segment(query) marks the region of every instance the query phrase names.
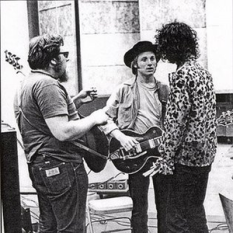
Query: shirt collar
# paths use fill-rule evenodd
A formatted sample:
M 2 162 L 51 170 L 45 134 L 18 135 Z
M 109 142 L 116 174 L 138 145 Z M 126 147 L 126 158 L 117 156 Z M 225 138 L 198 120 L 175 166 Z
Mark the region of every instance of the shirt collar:
M 136 82 L 137 78 L 137 76 L 134 77 L 129 79 L 124 82 L 124 84 L 132 87 Z M 161 85 L 161 82 L 159 81 L 154 77 L 156 85 L 156 89 L 160 89 Z
M 31 70 L 32 73 L 39 73 L 52 77 L 53 79 L 57 79 L 49 73 L 44 70 L 38 69 L 36 70 Z

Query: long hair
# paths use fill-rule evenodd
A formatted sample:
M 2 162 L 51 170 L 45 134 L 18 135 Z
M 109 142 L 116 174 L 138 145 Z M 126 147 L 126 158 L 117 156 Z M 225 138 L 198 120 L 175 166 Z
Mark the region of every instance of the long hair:
M 28 62 L 31 69 L 43 69 L 47 68 L 51 59 L 57 57 L 60 51 L 60 46 L 64 45 L 63 38 L 59 35 L 53 35 L 46 34 L 32 38 L 29 44 L 29 49 Z
M 197 58 L 200 56 L 199 51 L 198 40 L 196 31 L 191 28 L 191 27 L 184 23 L 178 22 L 174 22 L 167 24 L 163 25 L 161 29 L 157 30 L 157 34 L 155 35 L 156 43 L 158 46 L 158 51 L 162 60 L 167 60 L 172 63 L 182 63 L 186 61 L 190 58 L 192 57 Z
M 133 74 L 136 75 L 137 75 L 137 69 L 138 65 L 137 60 L 138 56 L 137 55 L 131 63 L 131 69 Z

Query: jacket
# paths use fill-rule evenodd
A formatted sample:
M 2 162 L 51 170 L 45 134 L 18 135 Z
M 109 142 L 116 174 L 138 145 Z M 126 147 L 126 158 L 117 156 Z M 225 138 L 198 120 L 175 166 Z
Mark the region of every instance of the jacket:
M 139 92 L 136 81 L 136 76 L 126 81 L 118 87 L 108 100 L 105 108 L 106 112 L 110 117 L 111 119 L 106 126 L 103 127 L 105 134 L 111 133 L 114 129 L 119 128 L 120 130 L 125 129 L 129 129 L 133 126 L 136 119 L 139 106 Z M 162 123 L 164 118 L 166 110 L 166 105 L 168 98 L 169 90 L 168 86 L 156 80 L 158 92 L 159 99 L 162 104 Z

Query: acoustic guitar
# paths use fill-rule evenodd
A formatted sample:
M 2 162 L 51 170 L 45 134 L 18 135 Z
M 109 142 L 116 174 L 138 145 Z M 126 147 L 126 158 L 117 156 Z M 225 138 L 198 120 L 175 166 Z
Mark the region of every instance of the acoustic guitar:
M 97 173 L 101 171 L 105 168 L 107 162 L 108 156 L 109 145 L 108 142 L 106 135 L 100 130 L 98 126 L 95 126 L 90 130 L 83 136 L 84 141 L 84 145 L 76 142 L 72 142 L 72 145 L 73 144 L 81 149 L 83 149 L 83 154 L 84 159 L 88 166 L 91 170 Z
M 121 130 L 124 134 L 135 138 L 139 142 L 133 150 L 127 151 L 123 148 L 118 140 L 113 137 L 110 141 L 110 153 L 109 158 L 113 163 L 117 169 L 125 173 L 133 174 L 139 171 L 149 162 L 154 162 L 158 159 L 159 155 L 157 150 L 159 145 L 161 141 L 162 131 L 159 127 L 150 127 L 144 134 L 139 134 L 133 131 L 129 130 Z
M 107 162 L 108 156 L 108 142 L 107 138 L 103 132 L 97 127 L 99 126 L 94 126 L 91 130 L 86 133 L 83 138 L 84 140 L 84 144 L 82 144 L 78 142 L 72 141 L 71 143 L 79 148 L 83 150 L 83 156 L 85 161 L 90 169 L 95 172 L 99 172 L 103 170 L 105 167 Z M 7 50 L 5 52 L 5 61 L 12 65 L 16 71 L 17 74 L 22 74 L 25 78 L 25 74 L 22 72 L 23 66 L 18 63 L 20 59 L 17 55 L 13 54 Z M 79 116 L 82 117 L 84 116 Z

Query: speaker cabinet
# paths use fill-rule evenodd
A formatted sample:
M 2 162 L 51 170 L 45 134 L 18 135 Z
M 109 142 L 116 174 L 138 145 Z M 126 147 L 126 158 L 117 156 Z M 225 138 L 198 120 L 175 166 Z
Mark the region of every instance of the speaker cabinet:
M 4 229 L 5 233 L 17 233 L 22 232 L 21 223 L 21 210 L 20 197 L 19 180 L 18 161 L 17 144 L 17 140 L 16 131 L 12 128 L 6 124 L 1 123 L 1 128 L 1 199 L 3 207 L 3 213 Z

